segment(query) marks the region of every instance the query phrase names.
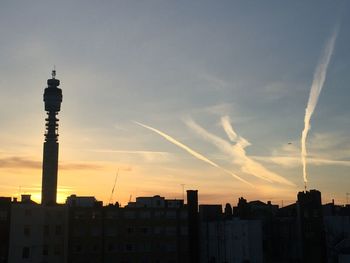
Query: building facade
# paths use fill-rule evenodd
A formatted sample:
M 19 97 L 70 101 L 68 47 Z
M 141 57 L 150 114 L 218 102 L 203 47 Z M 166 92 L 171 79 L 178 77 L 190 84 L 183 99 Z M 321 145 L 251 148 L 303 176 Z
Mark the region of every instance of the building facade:
M 67 254 L 68 237 L 67 220 L 67 211 L 66 207 L 62 205 L 50 206 L 42 206 L 30 200 L 30 196 L 23 195 L 21 201 L 12 204 L 11 209 L 10 231 L 9 248 L 9 263 L 25 263 L 29 262 L 48 263 L 55 263 L 66 262 Z

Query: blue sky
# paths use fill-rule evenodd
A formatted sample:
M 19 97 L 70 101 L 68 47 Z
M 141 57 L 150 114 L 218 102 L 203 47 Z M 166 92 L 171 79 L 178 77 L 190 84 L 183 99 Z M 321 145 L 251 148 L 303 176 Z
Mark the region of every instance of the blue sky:
M 108 201 L 116 170 L 120 169 L 116 199 L 125 204 L 130 196 L 163 194 L 168 197 L 182 197 L 181 183 L 187 189 L 199 189 L 202 202 L 234 202 L 242 195 L 250 199 L 271 200 L 278 203 L 284 200 L 294 201 L 298 190 L 303 189 L 302 171 L 300 159 L 300 140 L 306 106 L 314 73 L 328 40 L 338 25 L 339 31 L 323 88 L 311 124 L 311 129 L 307 143 L 309 154 L 309 187 L 321 190 L 325 202 L 333 198 L 340 203 L 345 202 L 345 193 L 349 191 L 348 177 L 350 169 L 349 112 L 350 55 L 347 48 L 350 44 L 348 1 L 159 1 L 38 1 L 32 2 L 2 1 L 0 12 L 0 102 L 0 195 L 16 195 L 23 192 L 31 193 L 38 199 L 41 176 L 40 168 L 45 116 L 42 99 L 42 93 L 54 64 L 63 90 L 63 102 L 60 117 L 60 156 L 61 168 L 59 178 L 61 200 L 68 194 L 96 195 L 101 200 Z M 229 116 L 235 132 L 251 144 L 245 148 L 246 156 L 269 171 L 292 182 L 293 186 L 262 180 L 244 171 L 241 156 L 231 156 L 198 133 L 189 123 L 194 122 L 207 132 L 230 142 L 221 124 L 221 117 Z M 155 133 L 138 125 L 134 121 L 156 128 L 205 156 L 223 168 L 233 172 L 255 185 L 254 189 L 202 161 Z

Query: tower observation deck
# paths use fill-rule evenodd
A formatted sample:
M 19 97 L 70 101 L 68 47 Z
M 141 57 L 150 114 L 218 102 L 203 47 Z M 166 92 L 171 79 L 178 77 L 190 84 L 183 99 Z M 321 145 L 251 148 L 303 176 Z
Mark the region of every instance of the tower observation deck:
M 58 137 L 58 121 L 59 121 L 56 117 L 60 109 L 61 104 L 62 100 L 62 90 L 58 86 L 60 85 L 60 81 L 54 77 L 57 75 L 55 69 L 52 72 L 52 78 L 47 80 L 47 86 L 49 87 L 45 88 L 44 95 L 45 110 L 47 113 L 46 124 L 45 139 L 43 149 L 42 181 L 42 186 L 41 205 L 52 205 L 56 204 L 57 188 L 58 157 L 59 150 Z

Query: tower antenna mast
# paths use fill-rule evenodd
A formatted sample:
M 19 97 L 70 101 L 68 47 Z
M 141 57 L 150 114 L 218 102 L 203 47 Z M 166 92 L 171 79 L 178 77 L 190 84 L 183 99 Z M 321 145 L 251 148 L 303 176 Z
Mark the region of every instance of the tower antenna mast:
M 42 205 L 52 205 L 56 204 L 57 192 L 57 184 L 58 162 L 59 147 L 58 138 L 58 121 L 59 121 L 56 117 L 61 108 L 62 96 L 62 90 L 57 86 L 61 85 L 59 79 L 55 79 L 57 70 L 53 69 L 51 74 L 52 78 L 47 80 L 47 88 L 45 88 L 44 95 L 45 111 L 47 112 L 45 138 L 43 149 L 42 179 L 42 190 L 41 201 Z

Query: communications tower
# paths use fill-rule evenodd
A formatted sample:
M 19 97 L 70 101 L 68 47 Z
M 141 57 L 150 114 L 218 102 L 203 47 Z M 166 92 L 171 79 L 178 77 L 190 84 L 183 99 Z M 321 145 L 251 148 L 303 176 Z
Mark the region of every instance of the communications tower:
M 41 205 L 52 205 L 56 204 L 57 188 L 58 157 L 59 150 L 58 135 L 58 121 L 59 121 L 56 117 L 60 109 L 61 104 L 62 100 L 62 90 L 58 86 L 60 85 L 60 81 L 54 77 L 57 75 L 55 69 L 52 72 L 52 78 L 47 80 L 47 86 L 49 87 L 45 88 L 43 99 L 45 104 L 45 110 L 47 113 L 46 123 L 45 138 L 43 149 L 42 181 L 42 186 Z

